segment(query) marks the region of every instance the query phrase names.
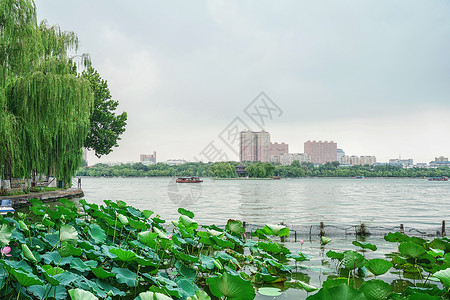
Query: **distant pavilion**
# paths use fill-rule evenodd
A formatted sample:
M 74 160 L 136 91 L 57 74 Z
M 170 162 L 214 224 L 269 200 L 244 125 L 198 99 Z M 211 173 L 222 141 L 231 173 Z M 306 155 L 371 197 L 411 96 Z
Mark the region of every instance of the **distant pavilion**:
M 248 177 L 248 173 L 245 169 L 245 165 L 242 164 L 242 162 L 237 166 L 236 167 L 236 172 L 239 178 L 240 177 Z

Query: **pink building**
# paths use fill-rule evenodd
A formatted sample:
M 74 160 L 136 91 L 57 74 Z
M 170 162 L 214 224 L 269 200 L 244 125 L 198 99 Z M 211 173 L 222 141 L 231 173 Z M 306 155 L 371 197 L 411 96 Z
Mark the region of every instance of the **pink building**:
M 325 141 L 308 141 L 304 143 L 304 153 L 310 155 L 311 163 L 318 163 L 323 164 L 327 162 L 332 162 L 337 161 L 337 143 Z
M 285 142 L 280 143 L 280 144 L 276 142 L 274 143 L 271 142 L 270 144 L 269 157 L 272 156 L 278 156 L 284 154 L 289 153 L 289 148 L 288 144 L 284 143 Z
M 269 162 L 270 142 L 270 134 L 265 131 L 256 132 L 248 131 L 242 131 L 240 135 L 240 161 L 249 161 L 253 162 L 257 161 L 264 162 Z

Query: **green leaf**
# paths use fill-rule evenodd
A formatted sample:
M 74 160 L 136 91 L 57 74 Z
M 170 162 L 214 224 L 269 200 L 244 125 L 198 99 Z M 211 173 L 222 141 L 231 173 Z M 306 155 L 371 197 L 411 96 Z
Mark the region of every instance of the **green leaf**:
M 41 285 L 45 283 L 35 275 L 32 273 L 27 273 L 19 269 L 13 269 L 9 267 L 8 270 L 11 275 L 18 281 L 21 286 L 27 287 L 33 285 Z
M 204 291 L 202 290 L 198 290 L 195 295 L 187 298 L 187 300 L 211 300 L 210 296 Z
M 98 300 L 98 298 L 91 293 L 87 291 L 78 288 L 76 289 L 72 289 L 68 290 L 69 295 L 72 300 Z
M 365 296 L 370 300 L 381 300 L 385 299 L 392 293 L 392 289 L 389 284 L 381 280 L 375 279 L 371 280 L 363 283 L 359 290 L 364 293 Z
M 298 285 L 301 286 L 299 287 L 307 291 L 308 292 L 312 292 L 318 289 L 318 288 L 308 284 L 302 281 L 298 281 Z
M 149 210 L 145 210 L 144 209 L 143 214 L 146 219 L 150 218 L 150 217 L 154 212 Z
M 127 286 L 132 287 L 136 286 L 137 284 L 137 280 L 136 273 L 133 272 L 128 269 L 114 267 L 113 269 L 112 267 L 112 272 L 116 274 L 117 281 L 120 283 L 126 284 Z
M 377 246 L 373 244 L 369 243 L 362 242 L 358 241 L 352 241 L 353 245 L 360 247 L 364 249 L 369 249 L 373 251 L 376 251 L 377 250 Z
M 433 274 L 433 276 L 437 278 L 444 284 L 448 287 L 450 287 L 450 268 L 448 268 L 444 270 L 441 270 Z
M 339 286 L 333 287 L 329 289 L 323 288 L 319 290 L 319 292 L 307 298 L 309 300 L 367 300 L 366 296 L 361 292 L 357 291 L 345 284 L 340 284 Z
M 50 298 L 58 300 L 62 300 L 67 299 L 68 295 L 66 289 L 62 286 L 51 286 L 50 284 L 46 284 L 44 285 L 34 285 L 27 287 L 27 291 L 32 294 L 36 296 L 39 299 L 43 299 Z
M 323 236 L 321 236 L 321 245 L 325 245 L 329 243 L 330 241 L 331 243 L 331 239 L 327 237 Z
M 359 253 L 355 251 L 344 251 L 344 256 L 341 263 L 344 268 L 348 270 L 352 270 L 363 266 L 365 262 L 365 258 Z
M 159 233 L 155 232 L 147 231 L 143 231 L 145 232 L 139 232 L 138 235 L 138 240 L 144 244 L 148 246 L 151 246 L 155 245 L 155 240 Z M 163 236 L 167 237 L 166 235 Z
M 102 278 L 100 279 L 111 277 L 115 277 L 115 274 L 111 272 L 106 271 L 101 267 L 97 267 L 99 268 L 91 268 L 92 271 L 97 278 Z
M 12 233 L 11 231 L 6 224 L 1 224 L 0 227 L 0 242 L 1 246 L 5 246 L 9 244 Z
M 29 248 L 26 244 L 23 244 L 21 245 L 24 256 L 24 257 L 33 262 L 37 262 L 37 260 L 36 258 Z
M 110 249 L 109 252 L 116 255 L 118 259 L 125 262 L 132 261 L 136 259 L 136 255 L 133 251 L 120 249 L 121 248 L 112 248 L 114 249 Z
M 280 236 L 280 237 L 284 236 L 288 237 L 290 233 L 289 228 L 283 225 L 266 224 L 263 229 L 263 230 L 266 234 L 271 235 Z
M 393 265 L 392 263 L 383 259 L 376 258 L 367 261 L 365 266 L 366 266 L 368 270 L 376 276 L 378 276 L 384 274 L 390 269 L 394 266 Z
M 62 225 L 60 229 L 60 241 L 63 242 L 67 242 L 75 246 L 78 240 L 78 233 L 76 229 L 73 226 L 64 224 L 66 225 Z
M 183 215 L 179 217 L 179 221 L 187 228 L 193 229 L 197 229 L 198 227 L 198 223 L 194 220 L 187 216 Z
M 91 224 L 89 228 L 89 232 L 92 238 L 98 243 L 105 243 L 106 239 L 106 234 L 104 230 L 97 224 L 93 223 L 95 224 Z
M 118 218 L 120 222 L 124 225 L 128 225 L 129 223 L 128 218 L 125 216 L 121 214 L 118 214 Z
M 327 257 L 328 257 L 332 259 L 336 259 L 341 260 L 344 258 L 344 254 L 342 253 L 337 252 L 330 250 L 326 253 Z
M 253 299 L 255 296 L 255 291 L 253 287 L 251 282 L 243 279 L 238 275 L 232 275 L 226 272 L 221 276 L 214 276 L 207 278 L 207 282 L 209 285 L 211 293 L 215 296 L 220 298 L 220 297 L 224 296 L 228 299 L 244 300 Z
M 406 243 L 401 243 L 398 248 L 400 253 L 406 257 L 417 258 L 422 255 L 426 253 L 426 251 L 423 247 L 412 242 L 404 242 Z
M 163 294 L 149 291 L 150 292 L 144 292 L 140 293 L 137 299 L 144 300 L 172 300 L 172 298 Z
M 59 254 L 63 257 L 76 256 L 80 256 L 82 252 L 80 248 L 76 248 L 71 244 L 67 242 L 62 242 L 61 245 L 61 249 L 60 247 Z
M 77 270 L 81 272 L 89 271 L 91 267 L 95 267 L 97 266 L 97 262 L 95 261 L 83 261 L 79 258 L 77 257 L 73 257 L 70 263 L 70 267 Z
M 258 293 L 265 296 L 274 297 L 282 295 L 281 291 L 279 288 L 269 287 L 262 287 L 258 289 Z
M 195 216 L 193 212 L 190 211 L 180 207 L 179 209 L 178 207 L 178 212 L 183 215 L 187 216 L 189 218 L 194 218 L 194 216 Z
M 226 228 L 228 230 L 233 234 L 236 235 L 240 235 L 245 233 L 245 229 L 242 222 L 238 220 L 233 220 L 229 219 L 227 223 Z
M 391 232 L 386 235 L 385 235 L 384 239 L 389 242 L 406 242 L 410 240 L 410 238 L 404 234 L 403 234 L 399 232 L 391 233 Z

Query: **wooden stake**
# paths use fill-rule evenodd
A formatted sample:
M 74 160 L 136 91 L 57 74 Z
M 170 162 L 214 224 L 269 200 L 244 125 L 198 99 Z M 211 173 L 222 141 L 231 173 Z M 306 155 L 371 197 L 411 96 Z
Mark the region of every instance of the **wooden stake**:
M 443 238 L 446 234 L 445 229 L 445 220 L 443 220 L 442 223 L 442 231 L 441 229 L 442 236 Z
M 325 235 L 324 224 L 323 222 L 320 222 L 320 236 L 324 236 Z
M 404 225 L 402 224 L 400 224 L 400 231 L 403 235 L 404 233 Z

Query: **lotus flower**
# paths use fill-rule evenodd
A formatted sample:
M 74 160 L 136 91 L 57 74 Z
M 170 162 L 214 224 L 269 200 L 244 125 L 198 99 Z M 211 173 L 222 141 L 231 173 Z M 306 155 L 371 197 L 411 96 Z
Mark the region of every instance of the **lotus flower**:
M 13 256 L 9 254 L 11 251 L 11 247 L 7 246 L 6 246 L 0 250 L 1 255 L 4 256 L 8 256 L 6 257 Z
M 172 240 L 172 238 L 173 234 L 171 232 L 168 236 L 168 239 L 171 240 Z

